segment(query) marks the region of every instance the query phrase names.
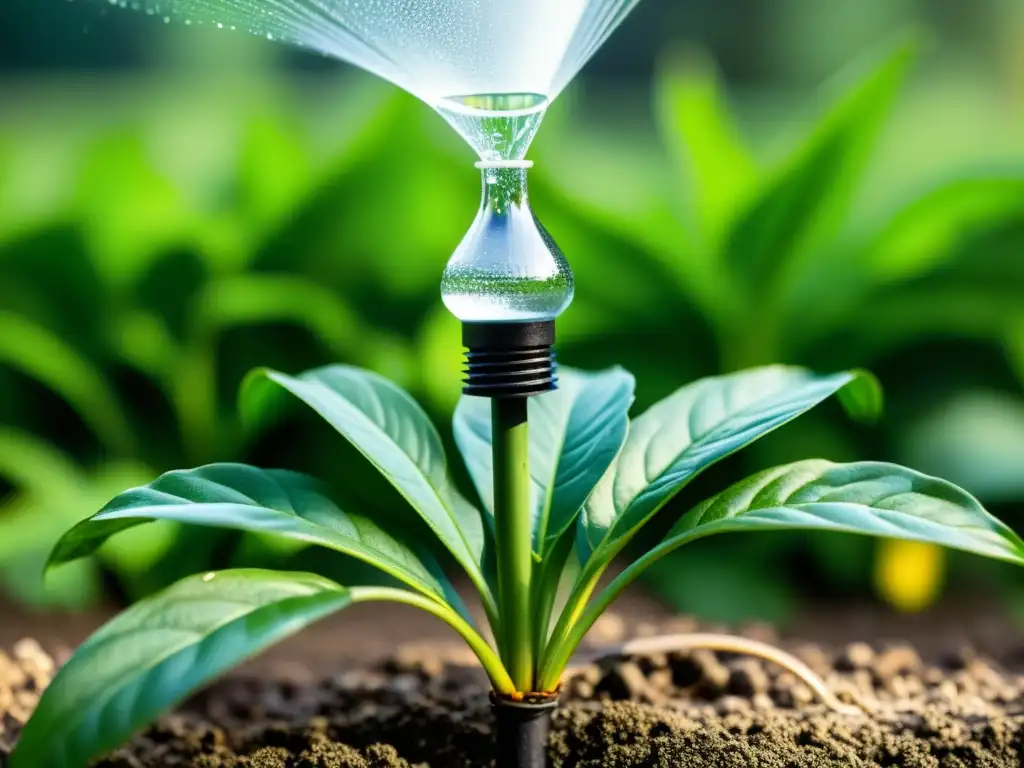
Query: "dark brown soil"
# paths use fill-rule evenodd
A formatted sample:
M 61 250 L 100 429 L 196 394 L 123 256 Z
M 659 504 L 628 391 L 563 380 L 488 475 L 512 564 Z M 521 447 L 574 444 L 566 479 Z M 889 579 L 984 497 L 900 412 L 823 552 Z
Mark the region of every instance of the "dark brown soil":
M 922 659 L 912 647 L 857 644 L 832 649 L 807 643 L 786 646 L 824 677 L 841 700 L 861 703 L 871 714 L 843 715 L 827 710 L 793 674 L 758 661 L 704 651 L 603 659 L 577 670 L 565 685 L 563 708 L 555 716 L 550 755 L 553 768 L 622 768 L 630 766 L 817 768 L 828 766 L 897 766 L 948 768 L 1019 766 L 1024 752 L 1024 658 L 1009 642 L 999 664 L 964 646 Z M 478 670 L 469 665 L 465 653 L 437 644 L 407 648 L 373 672 L 350 672 L 311 684 L 286 673 L 277 680 L 233 678 L 205 693 L 99 764 L 103 768 L 391 768 L 414 765 L 465 767 L 487 765 L 493 752 L 486 688 Z M 53 672 L 55 663 L 35 642 L 22 642 L 0 657 L 0 761 Z M 610 636 L 621 633 L 613 618 L 604 629 Z M 668 630 L 688 629 L 687 622 L 676 621 Z M 751 631 L 771 641 L 770 631 Z

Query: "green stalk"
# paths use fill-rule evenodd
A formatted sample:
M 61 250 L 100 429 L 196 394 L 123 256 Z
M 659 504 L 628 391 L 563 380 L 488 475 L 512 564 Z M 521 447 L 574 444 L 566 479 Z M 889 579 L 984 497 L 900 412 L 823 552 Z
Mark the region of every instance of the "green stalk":
M 531 601 L 533 607 L 532 612 L 535 620 L 534 633 L 534 657 L 539 666 L 542 660 L 551 628 L 551 618 L 558 596 L 558 590 L 569 556 L 573 553 L 574 533 L 570 528 L 547 553 L 544 559 L 535 570 L 532 585 L 533 594 Z
M 514 693 L 516 688 L 495 652 L 481 635 L 451 607 L 434 599 L 402 589 L 386 587 L 355 587 L 350 590 L 353 603 L 374 602 L 388 602 L 404 604 L 422 609 L 447 623 L 461 635 L 480 661 L 494 688 L 497 692 L 507 695 Z
M 622 571 L 601 591 L 592 603 L 590 599 L 606 566 L 599 569 L 591 579 L 582 581 L 586 585 L 574 595 L 573 610 L 563 612 L 558 628 L 547 646 L 538 677 L 543 690 L 552 689 L 558 685 L 561 676 L 575 651 L 582 642 L 586 634 L 597 620 L 623 592 L 630 585 L 652 565 L 668 554 L 686 544 L 714 534 L 705 532 L 687 537 L 677 537 L 663 542 L 645 554 Z
M 506 667 L 519 692 L 532 692 L 534 685 L 533 619 L 531 611 L 532 533 L 527 406 L 527 398 L 495 398 L 492 402 L 494 499 L 498 587 L 503 639 L 501 646 Z
M 539 682 L 542 686 L 541 690 L 553 690 L 558 684 L 561 667 L 553 675 L 551 671 L 558 663 L 551 658 L 557 655 L 567 642 L 570 635 L 587 608 L 587 604 L 598 585 L 599 580 L 604 570 L 604 566 L 594 569 L 589 562 L 578 578 L 575 586 L 560 614 L 557 623 L 548 640 L 541 661 L 541 667 L 539 671 Z
M 540 684 L 543 690 L 554 690 L 559 684 L 561 676 L 576 649 L 580 644 L 588 631 L 619 594 L 629 579 L 620 585 L 617 580 L 613 588 L 606 589 L 595 602 L 587 606 L 573 623 L 568 624 L 563 634 L 549 651 L 540 674 Z

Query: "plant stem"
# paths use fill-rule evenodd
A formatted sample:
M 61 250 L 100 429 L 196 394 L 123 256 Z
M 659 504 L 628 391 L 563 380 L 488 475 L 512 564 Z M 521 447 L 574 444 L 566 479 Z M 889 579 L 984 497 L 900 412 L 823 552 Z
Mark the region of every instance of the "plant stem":
M 531 601 L 534 620 L 534 658 L 538 665 L 543 656 L 550 635 L 552 614 L 559 597 L 559 587 L 575 542 L 574 531 L 568 530 L 547 554 L 544 560 L 534 574 L 532 588 L 533 594 Z
M 527 398 L 494 398 L 492 402 L 494 501 L 499 600 L 504 641 L 501 645 L 506 667 L 519 692 L 532 692 L 534 685 L 533 621 L 531 611 L 532 541 L 531 496 L 527 410 Z
M 451 607 L 432 598 L 405 590 L 387 587 L 356 587 L 349 590 L 354 603 L 371 602 L 388 602 L 399 603 L 419 608 L 446 622 L 459 633 L 479 659 L 496 691 L 508 695 L 514 693 L 516 688 L 495 652 L 481 635 Z
M 573 653 L 592 624 L 600 614 L 588 615 L 588 602 L 598 585 L 598 581 L 605 568 L 593 568 L 588 564 L 577 578 L 575 586 L 561 611 L 555 627 L 551 633 L 540 661 L 538 683 L 541 691 L 552 691 L 557 688 L 561 674 Z

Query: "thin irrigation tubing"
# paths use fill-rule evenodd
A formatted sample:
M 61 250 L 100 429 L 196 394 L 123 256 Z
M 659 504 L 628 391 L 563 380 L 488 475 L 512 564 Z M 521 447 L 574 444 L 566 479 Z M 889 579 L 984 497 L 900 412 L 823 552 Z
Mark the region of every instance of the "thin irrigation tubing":
M 584 666 L 604 659 L 703 650 L 759 658 L 774 664 L 791 672 L 811 689 L 828 708 L 840 714 L 851 716 L 863 715 L 871 711 L 868 705 L 860 701 L 850 704 L 843 703 L 827 686 L 824 680 L 805 663 L 793 655 L 773 645 L 749 638 L 733 635 L 713 633 L 694 633 L 657 636 L 634 639 L 618 645 L 600 647 L 588 652 L 574 656 L 571 664 L 562 675 L 563 682 L 578 673 Z

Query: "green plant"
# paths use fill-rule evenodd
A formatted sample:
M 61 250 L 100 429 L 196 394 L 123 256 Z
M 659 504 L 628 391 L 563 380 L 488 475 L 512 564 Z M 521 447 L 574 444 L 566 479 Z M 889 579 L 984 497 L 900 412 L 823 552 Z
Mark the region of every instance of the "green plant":
M 852 416 L 872 419 L 882 406 L 876 380 L 861 372 L 819 376 L 799 368 L 769 367 L 691 383 L 630 422 L 634 378 L 620 368 L 589 375 L 563 368 L 561 390 L 528 401 L 533 430 L 494 440 L 489 402 L 464 397 L 455 413 L 454 432 L 485 511 L 468 502 L 451 481 L 440 435 L 415 400 L 385 378 L 350 366 L 331 366 L 294 377 L 271 371 L 257 371 L 246 380 L 239 403 L 244 420 L 256 424 L 277 411 L 284 391 L 311 407 L 370 462 L 406 504 L 383 492 L 359 506 L 342 503 L 352 479 L 338 476 L 330 485 L 294 472 L 225 464 L 167 474 L 150 484 L 125 492 L 63 536 L 50 557 L 51 567 L 88 555 L 113 535 L 157 520 L 257 532 L 335 550 L 373 565 L 388 577 L 389 584 L 346 587 L 312 574 L 234 569 L 189 577 L 125 611 L 83 644 L 45 692 L 12 757 L 12 768 L 75 767 L 128 738 L 133 731 L 235 663 L 324 616 L 361 601 L 393 601 L 417 606 L 449 623 L 476 653 L 499 697 L 556 693 L 565 665 L 593 622 L 625 588 L 659 558 L 692 541 L 723 533 L 800 529 L 830 530 L 931 542 L 1024 565 L 1024 542 L 961 488 L 893 464 L 801 461 L 756 474 L 698 505 L 677 520 L 666 536 L 601 590 L 597 584 L 616 556 L 659 511 L 706 469 L 836 395 Z M 529 547 L 531 568 L 515 585 L 530 611 L 506 614 L 494 565 L 496 548 Z M 497 646 L 488 643 L 438 563 L 451 556 L 468 575 L 479 595 Z M 506 522 L 492 519 L 508 501 L 502 488 L 510 482 L 521 486 L 517 502 L 530 513 L 530 528 L 508 532 L 520 541 L 501 540 Z M 571 588 L 563 604 L 556 606 L 557 586 L 567 572 Z M 535 658 L 524 674 L 517 660 Z
M 336 359 L 378 370 L 408 388 L 440 419 L 455 407 L 460 343 L 458 325 L 436 303 L 437 276 L 475 201 L 463 148 L 436 116 L 407 97 L 388 98 L 345 79 L 281 84 L 261 70 L 258 103 L 235 83 L 215 93 L 215 106 L 158 78 L 130 87 L 110 79 L 111 114 L 141 113 L 140 124 L 96 126 L 96 138 L 73 150 L 80 120 L 65 119 L 74 94 L 53 92 L 41 117 L 14 92 L 0 124 L 0 423 L 16 470 L 0 457 L 0 580 L 18 598 L 80 606 L 100 591 L 96 562 L 85 561 L 40 589 L 36 573 L 62 527 L 78 520 L 114 489 L 152 479 L 167 469 L 219 459 L 275 462 L 274 454 L 234 429 L 231 397 L 246 369 L 260 362 L 295 371 Z M 767 328 L 765 302 L 737 299 L 741 280 L 716 246 L 740 213 L 769 198 L 780 180 L 801 170 L 806 141 L 775 163 L 762 162 L 763 127 L 749 119 L 740 132 L 712 66 L 693 56 L 667 60 L 655 94 L 664 156 L 655 156 L 656 176 L 632 152 L 656 152 L 641 136 L 615 131 L 615 146 L 588 136 L 612 116 L 560 125 L 557 105 L 535 147 L 534 193 L 546 223 L 570 255 L 582 289 L 559 330 L 563 358 L 593 369 L 620 362 L 645 381 L 639 404 L 646 407 L 681 381 L 775 359 L 826 371 L 866 364 L 884 377 L 895 429 L 849 430 L 828 415 L 805 418 L 780 441 L 756 445 L 744 465 L 749 472 L 794 456 L 883 457 L 949 477 L 989 503 L 1014 503 L 1024 497 L 1003 439 L 998 447 L 975 412 L 949 402 L 966 386 L 1008 391 L 1020 385 L 999 367 L 1002 342 L 1016 338 L 1024 286 L 1013 270 L 1022 240 L 1021 173 L 1013 164 L 964 172 L 962 157 L 978 140 L 941 153 L 940 176 L 919 177 L 902 159 L 864 179 L 864 164 L 851 163 L 847 194 L 838 186 L 799 202 L 815 219 L 827 203 L 836 213 L 790 274 L 805 273 L 803 298 L 786 301 L 785 321 L 764 345 L 746 330 Z M 797 535 L 750 545 L 740 565 L 718 570 L 713 590 L 671 590 L 685 610 L 734 607 L 731 619 L 776 605 L 769 617 L 783 617 L 803 594 L 796 574 L 767 565 L 798 553 L 815 562 L 832 587 L 858 593 L 870 585 L 866 543 L 839 557 L 833 544 Z M 132 598 L 166 585 L 182 574 L 171 565 L 212 542 L 151 525 L 140 542 L 119 538 L 97 558 Z M 875 86 L 873 98 L 824 98 L 826 116 L 842 112 L 841 135 L 849 143 L 878 125 L 841 105 L 853 99 L 882 121 L 891 87 Z M 901 102 L 902 120 L 886 130 L 887 144 L 916 145 L 933 116 L 915 113 L 918 95 Z M 723 559 L 711 546 L 652 574 L 666 593 L 686 568 L 705 575 Z M 937 429 L 935 412 L 971 461 L 916 450 Z M 1013 484 L 978 474 L 981 447 L 1007 462 Z M 668 358 L 648 340 L 686 328 L 686 343 Z M 238 137 L 184 128 L 225 122 L 246 114 Z M 304 432 L 302 469 L 320 474 L 318 445 Z M 1005 397 L 1004 425 L 1022 408 L 1019 393 Z M 308 92 L 316 105 L 306 126 L 296 94 Z M 40 211 L 39 190 L 70 190 Z M 330 155 L 317 154 L 315 135 L 329 136 Z M 886 66 L 887 77 L 900 79 L 904 59 Z M 798 235 L 806 221 L 789 215 L 786 225 Z M 190 562 L 193 570 L 215 562 L 207 554 Z M 390 226 L 400 208 L 407 231 Z M 778 249 L 771 263 L 789 262 L 786 249 Z M 859 159 L 879 156 L 870 140 Z M 903 194 L 907 177 L 924 191 Z M 170 172 L 162 154 L 183 159 Z M 21 461 L 20 445 L 38 448 Z M 156 568 L 141 568 L 165 551 Z M 965 415 L 950 425 L 949 410 Z

